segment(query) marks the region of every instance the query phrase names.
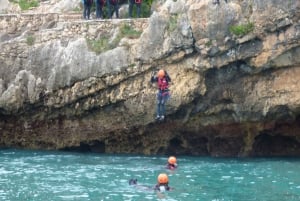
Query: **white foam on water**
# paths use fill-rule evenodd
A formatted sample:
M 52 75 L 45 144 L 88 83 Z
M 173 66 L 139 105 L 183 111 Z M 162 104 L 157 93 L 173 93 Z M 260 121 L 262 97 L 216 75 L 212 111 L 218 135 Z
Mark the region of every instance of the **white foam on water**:
M 144 198 L 148 200 L 153 200 L 155 198 L 152 196 L 148 195 Z
M 88 198 L 89 197 L 88 194 L 84 194 L 80 195 L 63 195 L 57 196 L 63 199 L 71 200 L 75 200 L 77 198 Z
M 245 178 L 243 177 L 234 177 L 235 180 L 243 180 Z
M 6 170 L 4 169 L 0 169 L 0 175 L 2 175 L 11 174 L 15 172 L 13 171 Z
M 110 193 L 109 196 L 118 196 L 118 194 L 114 193 Z
M 232 177 L 230 176 L 223 176 L 220 178 L 225 179 L 230 179 Z
M 127 194 L 123 194 L 122 193 L 123 197 L 129 198 L 140 197 L 139 195 Z
M 97 177 L 97 173 L 93 172 L 92 173 L 90 172 L 91 173 L 86 173 L 86 177 L 89 179 L 96 179 Z

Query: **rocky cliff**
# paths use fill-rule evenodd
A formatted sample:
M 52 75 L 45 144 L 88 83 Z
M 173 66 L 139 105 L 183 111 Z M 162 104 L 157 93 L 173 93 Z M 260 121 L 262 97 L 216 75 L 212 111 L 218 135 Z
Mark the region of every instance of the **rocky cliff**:
M 0 16 L 1 41 L 0 66 L 0 146 L 5 147 L 14 147 L 34 149 L 49 149 L 87 151 L 107 153 L 180 154 L 222 156 L 300 156 L 300 2 L 296 0 L 250 0 L 246 1 L 236 0 L 220 1 L 220 5 L 211 0 L 167 0 L 157 6 L 149 19 L 123 19 L 82 21 L 79 15 L 57 13 L 5 15 Z M 167 120 L 161 124 L 154 121 L 156 87 L 149 82 L 151 73 L 160 68 L 166 69 L 172 78 L 171 89 L 172 96 L 167 105 Z

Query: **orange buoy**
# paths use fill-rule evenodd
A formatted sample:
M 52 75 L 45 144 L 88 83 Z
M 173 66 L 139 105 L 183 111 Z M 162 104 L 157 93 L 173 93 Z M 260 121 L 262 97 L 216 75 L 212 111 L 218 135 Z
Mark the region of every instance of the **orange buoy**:
M 168 182 L 168 176 L 164 173 L 160 173 L 162 174 L 159 174 L 157 179 L 159 184 L 167 184 Z
M 172 156 L 171 155 L 168 159 L 168 163 L 174 165 L 175 165 L 177 161 L 176 157 Z
M 157 76 L 157 77 L 161 78 L 165 76 L 165 71 L 161 69 L 161 70 L 158 71 Z

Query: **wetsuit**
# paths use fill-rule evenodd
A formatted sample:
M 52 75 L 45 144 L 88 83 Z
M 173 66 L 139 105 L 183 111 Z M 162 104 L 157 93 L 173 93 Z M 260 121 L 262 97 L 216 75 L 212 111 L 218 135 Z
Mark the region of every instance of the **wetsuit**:
M 157 117 L 155 117 L 159 120 L 164 120 L 165 112 L 165 104 L 170 97 L 169 87 L 169 83 L 171 80 L 171 79 L 167 73 L 168 72 L 165 72 L 165 76 L 161 78 L 154 76 L 151 77 L 151 82 L 157 82 L 158 86 L 157 101 L 157 109 L 156 114 L 157 112 Z
M 168 163 L 166 168 L 172 170 L 176 169 L 177 167 L 177 165 L 176 164 L 172 164 Z
M 158 184 L 154 187 L 154 191 L 155 190 L 160 192 L 169 191 L 172 189 L 167 185 L 169 184 Z

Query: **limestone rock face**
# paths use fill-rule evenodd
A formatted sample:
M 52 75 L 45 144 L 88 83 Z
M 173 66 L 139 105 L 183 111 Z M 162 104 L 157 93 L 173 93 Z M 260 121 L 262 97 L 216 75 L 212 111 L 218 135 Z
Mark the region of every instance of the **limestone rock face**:
M 0 11 L 2 14 L 9 6 L 9 1 L 7 0 L 0 0 L 0 6 L 1 4 Z
M 220 1 L 219 5 L 210 0 L 168 0 L 155 2 L 150 19 L 121 19 L 94 21 L 81 21 L 81 15 L 62 13 L 6 15 L 0 16 L 0 41 L 1 45 L 0 64 L 0 147 L 18 147 L 36 149 L 51 149 L 85 151 L 108 153 L 179 154 L 223 156 L 300 156 L 300 11 L 300 2 L 296 0 L 242 1 L 236 0 Z M 170 84 L 171 98 L 167 104 L 167 117 L 165 122 L 161 123 L 154 122 L 156 99 L 156 85 L 150 83 L 150 76 L 160 68 L 165 69 L 173 79 Z M 64 3 L 66 1 L 57 1 L 56 5 Z
M 13 3 L 12 3 L 8 0 L 0 0 L 0 14 L 13 13 L 20 12 L 20 10 L 19 6 Z

